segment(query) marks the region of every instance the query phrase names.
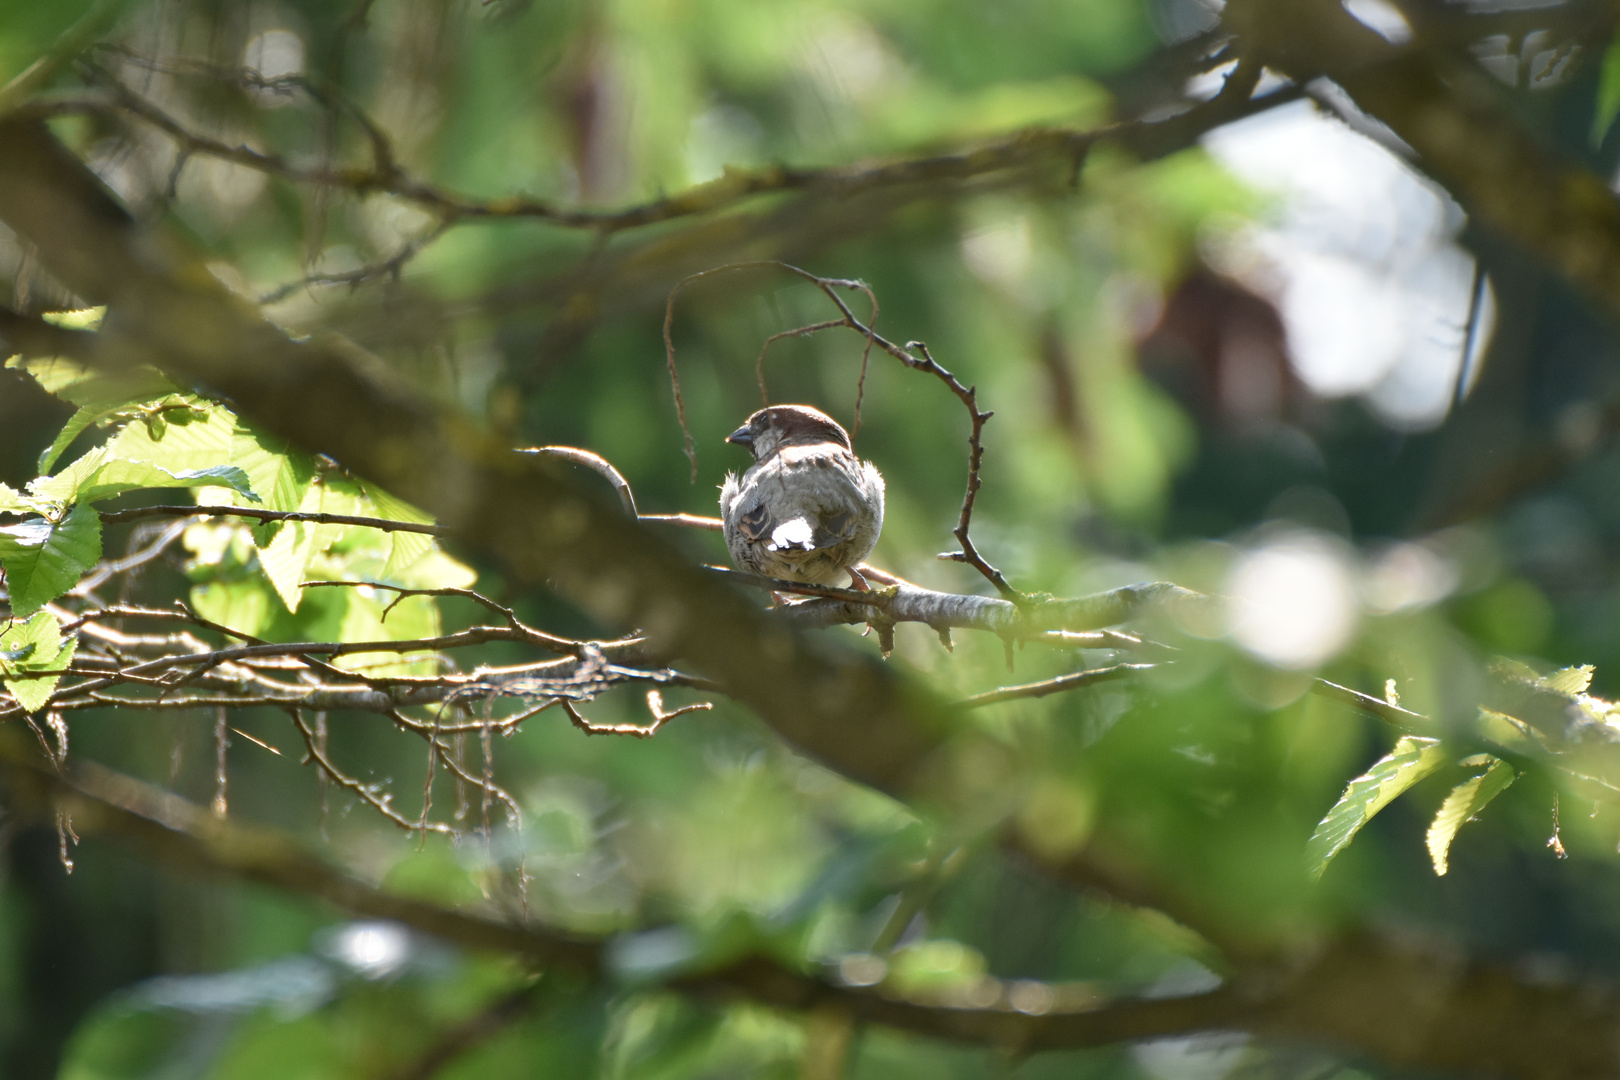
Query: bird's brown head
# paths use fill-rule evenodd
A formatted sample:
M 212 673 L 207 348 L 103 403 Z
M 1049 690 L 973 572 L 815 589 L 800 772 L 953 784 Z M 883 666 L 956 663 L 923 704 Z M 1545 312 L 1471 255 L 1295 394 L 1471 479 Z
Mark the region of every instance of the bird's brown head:
M 763 461 L 781 447 L 832 443 L 851 450 L 851 442 L 845 429 L 829 416 L 812 407 L 800 405 L 780 405 L 758 410 L 740 427 L 728 436 L 726 441 L 747 447 L 757 461 Z

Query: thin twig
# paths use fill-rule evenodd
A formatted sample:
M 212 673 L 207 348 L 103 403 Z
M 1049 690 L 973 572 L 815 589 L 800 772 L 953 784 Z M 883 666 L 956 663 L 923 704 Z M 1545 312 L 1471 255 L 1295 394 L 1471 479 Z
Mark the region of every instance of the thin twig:
M 1006 582 L 1001 572 L 989 564 L 978 552 L 968 536 L 976 496 L 981 486 L 980 472 L 983 454 L 981 435 L 985 422 L 993 416 L 992 412 L 978 410 L 976 398 L 976 387 L 965 387 L 948 371 L 935 362 L 924 343 L 918 341 L 907 344 L 906 350 L 915 348 L 922 358 L 922 362 L 908 365 L 933 374 L 946 384 L 968 410 L 971 422 L 969 441 L 969 471 L 966 490 L 954 535 L 960 545 L 961 551 L 942 554 L 939 558 L 970 564 L 990 581 L 1004 599 L 1017 603 L 1025 599 Z
M 227 751 L 230 744 L 228 735 L 227 710 L 223 705 L 216 709 L 214 731 L 216 757 L 215 766 L 215 792 L 212 807 L 214 815 L 219 818 L 224 818 L 228 813 L 227 790 L 228 777 L 227 766 Z
M 471 600 L 502 617 L 521 640 L 540 646 L 556 653 L 581 657 L 588 643 L 597 647 L 622 643 L 635 639 L 623 639 L 619 642 L 599 642 L 589 643 L 549 634 L 528 625 L 520 620 L 512 610 L 473 590 L 451 587 L 425 589 L 404 587 L 382 582 L 335 580 L 313 580 L 301 582 L 299 587 L 334 587 L 383 589 L 397 593 L 398 597 L 385 612 L 404 599 L 417 596 L 442 597 L 458 597 Z
M 890 598 L 887 592 L 874 590 L 864 591 L 848 588 L 790 581 L 717 566 L 704 566 L 703 570 L 739 584 L 772 592 L 840 600 L 881 610 L 887 606 Z
M 771 345 L 780 340 L 811 335 L 823 330 L 843 327 L 847 325 L 843 319 L 820 322 L 774 333 L 767 338 L 762 345 L 757 357 L 755 366 L 756 382 L 760 393 L 761 407 L 766 407 L 770 404 L 767 385 L 764 373 L 764 362 Z
M 273 305 L 300 291 L 315 285 L 343 285 L 356 286 L 385 275 L 398 280 L 405 265 L 443 236 L 455 223 L 455 217 L 447 216 L 442 218 L 428 231 L 407 241 L 394 252 L 383 259 L 346 271 L 311 273 L 297 280 L 284 283 L 260 295 L 256 301 L 263 306 Z
M 289 521 L 366 527 L 388 532 L 412 532 L 438 537 L 450 536 L 450 531 L 442 526 L 370 517 L 309 512 L 275 511 L 247 507 L 173 504 L 139 507 L 113 511 L 99 511 L 103 524 L 120 523 L 154 517 L 180 516 L 201 517 L 239 517 L 265 522 Z
M 457 835 L 456 830 L 447 824 L 414 821 L 403 816 L 391 806 L 392 795 L 378 785 L 368 785 L 344 773 L 333 764 L 324 747 L 318 744 L 313 731 L 305 723 L 299 710 L 291 708 L 288 713 L 304 740 L 308 753 L 308 760 L 313 761 L 332 783 L 352 793 L 387 819 L 409 833 L 419 829 L 453 837 Z
M 1394 725 L 1408 729 L 1425 727 L 1430 719 L 1426 716 L 1390 703 L 1382 699 L 1321 678 L 1315 678 L 1312 683 L 1312 691 L 1322 696 L 1343 702 L 1370 713 Z
M 522 453 L 556 457 L 591 469 L 608 480 L 614 488 L 627 512 L 633 518 L 639 517 L 631 487 L 622 474 L 606 459 L 592 451 L 561 445 L 520 448 L 517 452 Z
M 187 524 L 183 521 L 173 523 L 161 530 L 157 538 L 145 547 L 121 559 L 103 561 L 88 572 L 66 595 L 73 596 L 85 596 L 92 592 L 111 577 L 140 567 L 158 558 L 187 529 Z
M 1000 688 L 971 696 L 958 703 L 965 708 L 975 708 L 1023 698 L 1035 698 L 1118 679 L 1137 673 L 1153 670 L 1162 665 L 1152 663 L 1122 663 L 1075 673 L 1035 683 Z
M 686 712 L 711 707 L 711 703 L 701 703 L 666 713 L 661 713 L 661 703 L 656 705 L 649 694 L 648 706 L 654 717 L 653 723 L 646 726 L 631 724 L 597 724 L 587 719 L 573 702 L 564 699 L 561 703 L 574 726 L 588 735 L 623 735 L 641 739 L 652 738 L 668 719 Z
M 1474 354 L 1484 316 L 1484 303 L 1489 290 L 1488 278 L 1482 260 L 1476 253 L 1474 263 L 1474 271 L 1464 335 L 1452 397 L 1452 409 L 1459 408 L 1464 401 L 1473 371 Z
M 435 722 L 431 724 L 415 721 L 396 709 L 388 716 L 402 729 L 421 736 L 430 743 L 430 759 L 442 763 L 458 781 L 480 787 L 486 797 L 492 797 L 500 801 L 507 811 L 509 821 L 516 829 L 521 823 L 521 813 L 518 802 L 511 794 L 494 782 L 491 776 L 476 777 L 467 771 L 441 736 L 452 733 L 461 733 L 479 725 L 447 725 Z

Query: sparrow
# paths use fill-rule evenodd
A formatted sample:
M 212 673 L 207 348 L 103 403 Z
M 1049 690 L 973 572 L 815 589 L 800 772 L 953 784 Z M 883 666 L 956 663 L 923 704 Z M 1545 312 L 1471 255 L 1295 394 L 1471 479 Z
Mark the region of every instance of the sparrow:
M 846 574 L 857 589 L 868 587 L 855 568 L 872 550 L 883 525 L 885 484 L 877 468 L 854 455 L 848 433 L 828 415 L 805 405 L 778 405 L 757 411 L 725 441 L 749 448 L 755 461 L 740 477 L 729 472 L 721 488 L 720 502 L 726 545 L 736 566 L 747 572 L 807 584 L 838 585 Z

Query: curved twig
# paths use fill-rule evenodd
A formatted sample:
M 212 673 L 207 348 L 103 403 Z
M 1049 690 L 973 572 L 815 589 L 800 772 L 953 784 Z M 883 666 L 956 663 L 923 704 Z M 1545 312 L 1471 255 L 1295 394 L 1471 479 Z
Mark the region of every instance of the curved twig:
M 541 455 L 559 458 L 591 469 L 607 479 L 617 493 L 624 508 L 633 519 L 639 517 L 630 485 L 619 471 L 601 455 L 580 448 L 558 445 L 539 446 L 541 447 L 518 448 L 518 453 Z

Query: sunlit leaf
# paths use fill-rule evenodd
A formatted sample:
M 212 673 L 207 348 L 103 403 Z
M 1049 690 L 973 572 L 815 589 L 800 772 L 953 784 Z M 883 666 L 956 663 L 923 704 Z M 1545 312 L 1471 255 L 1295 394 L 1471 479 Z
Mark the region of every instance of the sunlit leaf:
M 223 463 L 223 454 L 212 460 L 187 452 L 166 461 L 126 457 L 118 452 L 127 445 L 122 434 L 114 440 L 83 455 L 54 476 L 37 478 L 29 484 L 29 495 L 60 506 L 106 499 L 137 490 L 215 486 L 228 486 L 249 501 L 257 501 L 247 474 L 236 466 Z M 144 438 L 144 427 L 137 426 Z
M 1398 796 L 1445 764 L 1447 757 L 1439 740 L 1414 736 L 1400 738 L 1393 750 L 1365 773 L 1351 781 L 1338 801 L 1318 825 L 1307 845 L 1306 854 L 1307 869 L 1312 878 L 1319 878 L 1328 864 L 1369 820 Z
M 433 548 L 433 538 L 425 534 L 405 532 L 393 532 L 390 553 L 381 575 L 384 579 L 399 580 L 401 573 L 425 556 Z M 378 516 L 389 520 L 423 524 L 433 524 L 433 517 L 372 484 L 363 484 L 362 489 L 375 507 Z
M 106 445 L 112 458 L 153 464 L 173 472 L 192 472 L 231 464 L 232 441 L 237 426 L 235 416 L 225 407 L 190 394 L 175 394 L 169 403 L 167 415 L 172 422 L 164 427 L 161 438 L 155 438 L 151 428 L 143 423 L 129 423 Z
M 312 522 L 287 522 L 270 543 L 259 550 L 259 561 L 289 612 L 296 612 L 302 597 L 302 587 L 311 558 L 322 545 L 322 526 Z M 320 484 L 311 484 L 297 510 L 308 513 L 322 513 L 326 487 Z
M 76 459 L 53 476 L 41 476 L 29 482 L 28 493 L 31 498 L 64 507 L 78 501 L 80 491 L 105 465 L 109 459 L 107 448 L 103 446 L 94 449 Z
M 0 528 L 0 564 L 5 568 L 13 615 L 20 617 L 28 616 L 69 589 L 99 560 L 101 553 L 101 525 L 98 513 L 86 502 L 75 506 L 61 521 L 53 522 L 45 518 L 35 518 L 14 526 Z
M 192 488 L 223 485 L 231 488 L 248 501 L 257 501 L 247 475 L 238 466 L 222 464 L 199 469 L 173 470 L 146 462 L 115 460 L 109 462 L 85 485 L 75 495 L 85 501 L 105 499 L 137 490 L 173 488 Z
M 190 595 L 193 608 L 202 617 L 247 635 L 258 637 L 270 620 L 273 589 L 261 578 L 255 577 L 246 580 L 225 582 L 205 582 L 193 588 Z
M 953 940 L 944 939 L 919 942 L 907 945 L 895 951 L 889 962 L 888 983 L 907 992 L 938 992 L 974 982 L 987 971 L 984 957 L 977 950 Z
M 414 596 L 402 599 L 396 594 L 363 586 L 346 590 L 349 600 L 343 620 L 340 637 L 344 642 L 410 640 L 435 636 L 441 631 L 437 604 L 429 597 Z M 441 668 L 431 659 L 401 660 L 402 654 L 395 652 L 349 654 L 336 659 L 337 666 L 377 676 L 423 676 L 437 674 Z
M 47 474 L 63 452 L 80 434 L 98 420 L 104 418 L 113 410 L 89 406 L 83 406 L 76 411 L 46 450 L 42 452 L 38 460 L 37 466 L 41 474 Z
M 109 412 L 121 407 L 179 392 L 181 388 L 154 368 L 137 367 L 115 372 L 105 372 L 89 368 L 75 361 L 58 357 L 29 358 L 13 357 L 5 363 L 7 367 L 25 371 L 47 392 L 82 408 Z
M 290 512 L 299 510 L 316 474 L 314 461 L 307 455 L 292 451 L 287 444 L 259 434 L 239 424 L 231 435 L 229 461 L 244 471 L 260 501 L 255 504 L 267 510 Z M 269 545 L 282 530 L 285 523 L 272 521 L 255 525 L 252 530 L 255 545 L 261 549 Z
M 1449 849 L 1459 829 L 1516 780 L 1516 772 L 1506 761 L 1483 754 L 1478 759 L 1469 759 L 1469 763 L 1488 765 L 1483 773 L 1454 787 L 1435 816 L 1427 834 L 1427 845 L 1436 875 L 1445 876 L 1449 867 Z
M 1585 692 L 1591 682 L 1594 672 L 1594 665 L 1580 665 L 1561 669 L 1539 679 L 1541 685 L 1550 690 L 1568 695 L 1572 697 Z
M 26 622 L 15 622 L 0 637 L 0 651 L 26 653 L 6 666 L 0 680 L 27 712 L 36 712 L 46 703 L 59 681 L 60 675 L 20 677 L 29 673 L 65 671 L 73 656 L 77 640 L 71 638 L 62 642 L 58 621 L 48 612 L 38 611 Z
M 477 572 L 435 547 L 425 555 L 401 569 L 394 579 L 397 583 L 408 587 L 426 589 L 455 588 L 470 588 L 477 583 Z

